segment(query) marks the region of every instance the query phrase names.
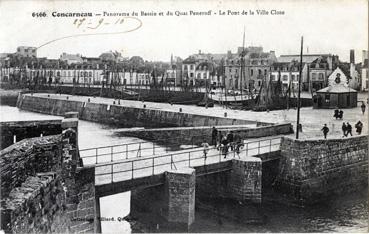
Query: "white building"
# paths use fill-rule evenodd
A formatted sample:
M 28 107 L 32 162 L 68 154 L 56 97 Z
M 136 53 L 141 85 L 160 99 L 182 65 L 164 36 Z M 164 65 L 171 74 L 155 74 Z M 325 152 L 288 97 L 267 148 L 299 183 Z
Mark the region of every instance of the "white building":
M 19 46 L 18 48 L 17 46 L 17 50 L 16 54 L 24 57 L 37 57 L 37 48 L 35 47 L 23 46 Z

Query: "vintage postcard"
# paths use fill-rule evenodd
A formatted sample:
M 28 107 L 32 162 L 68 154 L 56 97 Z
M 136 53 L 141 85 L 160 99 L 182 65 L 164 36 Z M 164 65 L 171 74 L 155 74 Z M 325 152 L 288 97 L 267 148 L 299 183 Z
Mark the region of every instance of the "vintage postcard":
M 0 0 L 0 115 L 1 233 L 184 233 L 343 232 L 368 232 L 368 68 L 368 0 L 363 0 L 229 0 L 192 0 L 186 1 L 164 0 L 123 1 L 107 0 L 38 0 L 22 1 Z

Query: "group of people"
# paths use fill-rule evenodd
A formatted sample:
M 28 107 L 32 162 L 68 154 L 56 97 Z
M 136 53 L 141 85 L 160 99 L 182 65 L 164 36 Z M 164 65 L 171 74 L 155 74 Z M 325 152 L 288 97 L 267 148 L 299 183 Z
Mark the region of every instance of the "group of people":
M 343 114 L 344 114 L 343 110 L 335 109 L 334 111 L 334 115 L 333 116 L 337 119 L 335 120 L 339 119 L 342 120 L 343 118 Z
M 220 150 L 224 156 L 225 159 L 229 150 L 234 151 L 236 152 L 239 157 L 240 150 L 243 146 L 244 145 L 241 138 L 239 134 L 235 134 L 233 131 L 229 131 L 226 135 L 222 135 L 215 127 L 213 127 L 212 132 L 212 145 L 216 146 L 218 151 L 219 150 Z
M 343 122 L 342 127 L 343 137 L 347 137 L 348 135 L 352 136 L 352 127 L 350 123 L 348 122 Z M 362 131 L 363 127 L 363 123 L 359 120 L 355 125 L 356 131 L 358 135 L 360 135 Z M 324 138 L 325 140 L 327 137 L 327 135 L 330 130 L 327 125 L 328 124 L 324 124 L 323 128 L 320 130 L 323 132 Z

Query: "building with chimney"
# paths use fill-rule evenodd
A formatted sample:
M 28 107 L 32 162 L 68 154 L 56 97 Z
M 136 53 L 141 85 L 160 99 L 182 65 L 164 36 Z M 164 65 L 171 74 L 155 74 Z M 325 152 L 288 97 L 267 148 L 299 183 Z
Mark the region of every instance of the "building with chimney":
M 363 50 L 363 55 L 362 62 L 358 68 L 360 71 L 360 75 L 361 75 L 360 79 L 361 79 L 360 83 L 361 85 L 360 90 L 363 91 L 368 91 L 369 87 L 369 75 L 368 68 L 369 70 L 368 56 L 369 54 L 367 50 Z
M 225 60 L 224 69 L 224 81 L 226 89 L 238 89 L 259 90 L 261 86 L 263 81 L 269 79 L 271 65 L 277 61 L 274 51 L 264 52 L 262 47 L 246 47 L 248 48 L 239 47 L 236 54 L 228 52 Z M 242 76 L 241 75 L 241 69 L 244 69 Z

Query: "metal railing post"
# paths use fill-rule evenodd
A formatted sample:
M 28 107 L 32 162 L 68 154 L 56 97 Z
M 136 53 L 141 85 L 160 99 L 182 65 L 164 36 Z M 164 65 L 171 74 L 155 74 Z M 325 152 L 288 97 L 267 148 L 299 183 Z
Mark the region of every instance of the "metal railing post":
M 113 164 L 111 164 L 111 183 L 113 183 Z
M 128 159 L 128 144 L 126 144 L 126 159 Z
M 139 157 L 141 157 L 141 141 L 139 144 Z
M 191 153 L 190 151 L 188 156 L 189 162 L 189 168 L 190 166 L 190 153 Z
M 269 147 L 270 146 L 269 148 L 269 152 L 271 152 L 272 140 L 271 138 L 270 141 Z
M 248 157 L 248 143 L 246 143 L 246 157 Z
M 155 155 L 155 143 L 153 141 L 153 155 Z
M 132 162 L 131 168 L 132 172 L 132 180 L 134 177 L 134 170 L 133 169 L 134 165 L 134 161 L 130 161 Z
M 154 161 L 155 158 L 153 156 L 152 161 L 152 166 L 153 164 L 152 168 L 153 167 L 152 171 L 152 175 L 154 175 L 154 164 L 155 166 Z
M 173 169 L 173 154 L 171 154 L 171 169 Z
M 98 148 L 96 148 L 96 165 L 98 162 Z
M 260 140 L 258 143 L 258 156 L 260 153 Z
M 113 147 L 111 147 L 111 162 L 113 162 Z

